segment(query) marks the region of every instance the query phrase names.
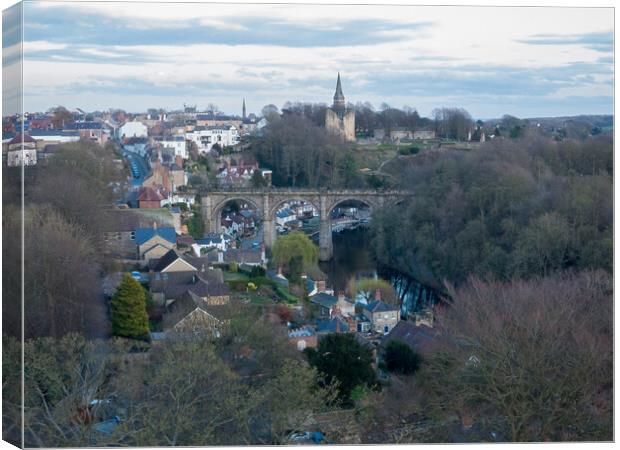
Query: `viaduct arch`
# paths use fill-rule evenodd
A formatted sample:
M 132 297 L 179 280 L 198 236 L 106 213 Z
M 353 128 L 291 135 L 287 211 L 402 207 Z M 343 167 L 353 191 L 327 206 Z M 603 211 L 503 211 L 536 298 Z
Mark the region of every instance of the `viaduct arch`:
M 271 248 L 276 238 L 274 222 L 275 213 L 280 205 L 285 202 L 295 200 L 301 200 L 313 204 L 318 211 L 320 220 L 319 235 L 319 260 L 326 261 L 333 257 L 332 235 L 330 223 L 330 212 L 339 204 L 346 201 L 357 201 L 367 204 L 371 210 L 390 203 L 394 203 L 412 194 L 405 191 L 362 190 L 342 189 L 344 190 L 275 188 L 261 189 L 243 189 L 215 190 L 202 194 L 201 203 L 201 210 L 206 229 L 213 233 L 219 231 L 219 223 L 222 210 L 227 203 L 232 200 L 244 201 L 253 205 L 263 222 L 265 246 Z

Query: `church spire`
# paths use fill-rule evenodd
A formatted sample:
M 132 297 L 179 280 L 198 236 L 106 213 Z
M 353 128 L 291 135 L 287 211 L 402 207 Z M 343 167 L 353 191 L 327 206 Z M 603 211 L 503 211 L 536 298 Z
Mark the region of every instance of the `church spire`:
M 245 98 L 243 98 L 242 115 L 242 117 L 245 121 L 246 117 L 246 109 Z
M 345 109 L 345 98 L 342 91 L 340 76 L 339 71 L 338 73 L 336 89 L 334 97 L 333 109 L 340 114 L 343 114 Z
M 344 101 L 344 96 L 342 90 L 340 76 L 339 72 L 338 71 L 336 90 L 334 97 L 334 101 L 335 103 L 339 101 Z

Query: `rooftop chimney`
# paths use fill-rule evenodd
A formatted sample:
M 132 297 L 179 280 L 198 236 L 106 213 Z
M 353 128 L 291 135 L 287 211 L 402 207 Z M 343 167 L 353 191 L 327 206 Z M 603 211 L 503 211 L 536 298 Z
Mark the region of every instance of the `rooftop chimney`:
M 374 297 L 376 301 L 381 301 L 381 292 L 379 288 L 378 287 L 375 291 L 375 295 Z

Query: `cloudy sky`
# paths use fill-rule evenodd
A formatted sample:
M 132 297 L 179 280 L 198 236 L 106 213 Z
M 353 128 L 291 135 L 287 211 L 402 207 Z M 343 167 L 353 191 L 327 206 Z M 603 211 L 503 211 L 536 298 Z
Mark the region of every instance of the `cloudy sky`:
M 378 108 L 384 102 L 394 107 L 410 106 L 429 116 L 433 108 L 444 106 L 464 106 L 475 118 L 493 118 L 507 113 L 522 117 L 613 113 L 613 10 L 609 8 L 552 8 L 376 6 L 184 4 L 144 3 L 58 3 L 28 2 L 24 4 L 24 72 L 25 110 L 43 111 L 57 104 L 87 110 L 115 108 L 138 111 L 151 107 L 177 109 L 188 103 L 203 108 L 212 102 L 226 112 L 240 114 L 242 98 L 246 99 L 249 112 L 258 112 L 268 102 L 281 107 L 287 100 L 331 103 L 337 71 L 341 73 L 345 98 L 352 103 L 368 101 Z M 18 60 L 19 52 L 9 46 L 15 43 L 4 27 L 3 60 L 5 69 Z

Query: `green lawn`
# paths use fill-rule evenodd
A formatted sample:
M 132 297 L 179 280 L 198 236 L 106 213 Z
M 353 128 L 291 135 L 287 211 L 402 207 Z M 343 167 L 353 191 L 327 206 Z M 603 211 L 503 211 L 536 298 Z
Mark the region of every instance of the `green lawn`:
M 249 281 L 250 279 L 251 278 L 247 275 L 241 272 L 231 272 L 225 271 L 223 272 L 224 280 L 225 282 L 232 281 Z

